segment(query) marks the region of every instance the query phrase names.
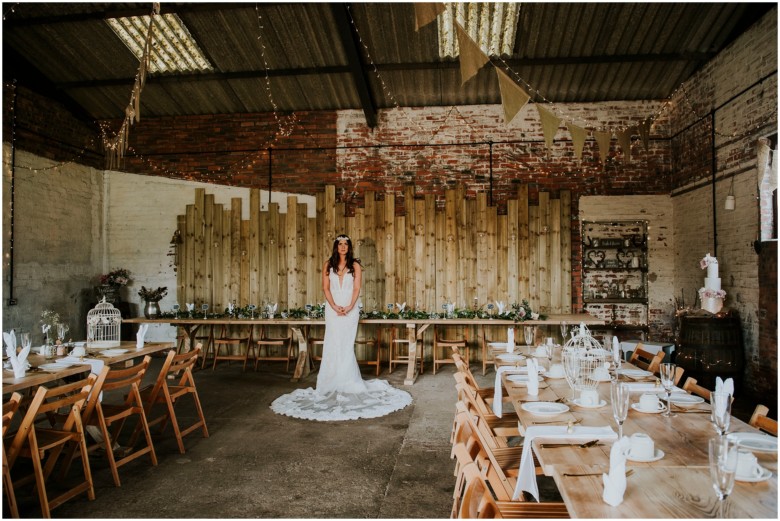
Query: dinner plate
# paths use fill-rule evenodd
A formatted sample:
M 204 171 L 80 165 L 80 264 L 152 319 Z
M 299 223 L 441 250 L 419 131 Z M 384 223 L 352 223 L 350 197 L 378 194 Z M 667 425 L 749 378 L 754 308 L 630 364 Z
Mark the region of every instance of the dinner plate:
M 502 354 L 496 355 L 496 358 L 502 361 L 507 362 L 513 362 L 525 360 L 525 356 L 517 354 L 504 353 L 506 354 Z
M 728 437 L 736 440 L 739 446 L 746 448 L 752 451 L 771 453 L 775 453 L 778 451 L 777 438 L 765 434 L 749 432 L 730 433 Z
M 126 353 L 129 351 L 126 349 L 108 349 L 100 352 L 101 355 L 106 356 L 113 356 Z
M 632 409 L 638 412 L 646 414 L 657 414 L 662 412 L 667 409 L 666 408 L 663 404 L 659 403 L 659 408 L 655 411 L 648 411 L 643 409 L 639 407 L 639 403 L 632 403 L 631 406 Z
M 581 403 L 580 399 L 578 398 L 573 400 L 573 403 L 578 406 L 584 408 L 600 408 L 606 405 L 608 403 L 604 400 L 600 400 L 597 404 L 588 405 Z
M 762 473 L 758 476 L 752 476 L 748 477 L 740 476 L 739 474 L 735 474 L 734 480 L 744 482 L 759 482 L 767 480 L 772 476 L 772 472 L 765 468 L 761 467 Z
M 49 371 L 58 371 L 76 364 L 68 363 L 45 363 L 39 365 L 38 368 L 42 370 Z
M 516 383 L 520 383 L 527 384 L 528 380 L 528 374 L 515 374 L 513 375 L 508 375 L 506 380 Z M 543 376 L 537 375 L 538 380 L 539 382 L 543 381 Z
M 672 393 L 669 401 L 674 404 L 680 406 L 685 407 L 689 407 L 698 404 L 705 402 L 703 398 L 699 396 L 689 394 L 677 393 Z
M 554 402 L 526 402 L 521 405 L 522 409 L 535 415 L 544 416 L 553 416 L 566 412 L 570 409 L 566 404 Z
M 620 369 L 617 371 L 621 374 L 632 377 L 642 377 L 651 376 L 654 374 L 645 370 L 635 369 Z
M 597 378 L 592 376 L 591 379 L 596 382 L 606 382 L 611 381 L 611 377 L 608 375 L 602 378 Z
M 626 458 L 631 461 L 645 463 L 657 461 L 663 458 L 665 454 L 661 449 L 655 449 L 654 457 L 645 459 L 645 458 L 632 457 L 631 451 L 630 447 L 626 454 Z

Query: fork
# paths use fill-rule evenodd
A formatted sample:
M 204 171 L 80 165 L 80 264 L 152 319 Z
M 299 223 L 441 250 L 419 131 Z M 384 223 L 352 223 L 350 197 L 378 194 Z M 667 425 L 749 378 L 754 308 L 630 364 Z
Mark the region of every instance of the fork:
M 541 444 L 541 448 L 556 448 L 565 447 L 584 448 L 588 448 L 601 445 L 598 440 L 592 440 L 585 443 L 579 444 L 572 443 L 552 444 Z

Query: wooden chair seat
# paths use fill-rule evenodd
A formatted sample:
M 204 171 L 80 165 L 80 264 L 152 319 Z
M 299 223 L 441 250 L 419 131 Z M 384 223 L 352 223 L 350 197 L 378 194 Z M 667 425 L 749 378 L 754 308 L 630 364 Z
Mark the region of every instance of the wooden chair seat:
M 252 328 L 250 328 L 248 335 L 239 337 L 227 337 L 230 333 L 228 325 L 223 325 L 221 331 L 220 337 L 212 339 L 213 347 L 213 358 L 212 371 L 216 368 L 217 362 L 221 360 L 229 361 L 243 361 L 243 369 L 245 372 L 252 341 Z M 243 354 L 241 352 L 241 344 L 245 344 L 246 348 Z
M 257 370 L 260 361 L 282 361 L 286 362 L 286 371 L 289 372 L 290 362 L 296 360 L 292 338 L 292 334 L 288 328 L 287 332 L 287 336 L 279 337 L 270 336 L 267 326 L 261 328 L 260 338 L 255 343 L 256 351 L 255 355 L 254 370 Z
M 440 365 L 449 364 L 454 364 L 454 360 L 444 351 L 448 349 L 453 353 L 458 353 L 462 355 L 465 360 L 469 360 L 468 334 L 468 330 L 464 330 L 463 336 L 456 338 L 448 338 L 444 336 L 444 326 L 434 326 L 433 353 L 433 374 L 435 375 L 437 370 Z
M 375 367 L 375 373 L 377 377 L 381 371 L 381 344 L 375 339 L 368 338 L 366 339 L 355 339 L 355 346 L 365 346 L 374 349 L 375 356 L 367 358 L 358 358 L 357 360 L 359 365 L 371 366 Z
M 391 333 L 389 348 L 389 373 L 392 373 L 394 366 L 399 365 L 407 366 L 409 361 L 409 339 L 400 335 L 396 326 L 389 329 Z M 419 371 L 421 375 L 424 371 L 423 350 L 423 342 L 419 341 L 417 344 L 416 357 L 419 361 Z M 402 331 L 406 332 L 404 328 Z

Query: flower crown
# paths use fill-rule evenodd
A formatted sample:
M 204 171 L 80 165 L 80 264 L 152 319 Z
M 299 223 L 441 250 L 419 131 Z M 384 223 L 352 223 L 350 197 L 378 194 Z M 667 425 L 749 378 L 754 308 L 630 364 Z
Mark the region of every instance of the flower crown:
M 350 237 L 346 235 L 342 234 L 342 235 L 337 236 L 335 240 L 337 241 L 344 240 L 351 241 Z

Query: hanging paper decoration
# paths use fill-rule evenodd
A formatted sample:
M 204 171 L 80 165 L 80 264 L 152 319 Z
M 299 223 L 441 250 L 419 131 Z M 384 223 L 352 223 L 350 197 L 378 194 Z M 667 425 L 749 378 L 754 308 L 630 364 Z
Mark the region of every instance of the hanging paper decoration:
M 462 81 L 463 85 L 476 74 L 480 68 L 484 66 L 490 59 L 468 35 L 465 31 L 459 24 L 455 24 L 457 33 L 460 55 L 460 66 Z
M 582 152 L 587 135 L 587 131 L 583 128 L 569 123 L 567 126 L 569 131 L 571 135 L 574 152 L 576 158 L 581 160 L 582 156 Z
M 599 149 L 600 159 L 603 164 L 606 164 L 606 159 L 608 158 L 610 145 L 611 135 L 611 131 L 593 131 L 593 134 L 596 141 Z
M 443 3 L 414 3 L 415 15 L 415 29 L 417 32 L 421 28 L 436 20 L 437 16 L 446 10 Z
M 649 150 L 650 132 L 651 127 L 653 122 L 650 118 L 647 118 L 641 122 L 637 126 L 637 130 L 642 140 L 645 150 Z
M 504 113 L 504 123 L 509 124 L 518 112 L 526 105 L 531 97 L 505 73 L 496 67 L 497 78 L 499 85 Z
M 538 102 L 536 105 L 541 121 L 545 141 L 548 151 L 552 149 L 553 141 L 561 119 L 548 110 L 544 108 Z
M 616 136 L 624 156 L 624 162 L 626 163 L 630 162 L 630 157 L 631 153 L 630 149 L 631 141 L 632 129 L 629 128 L 617 133 Z

